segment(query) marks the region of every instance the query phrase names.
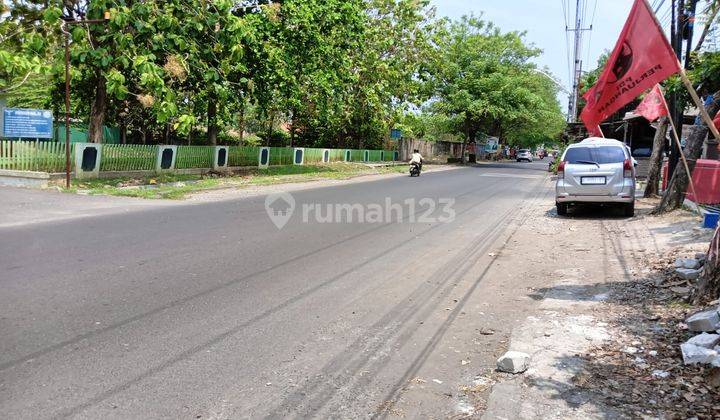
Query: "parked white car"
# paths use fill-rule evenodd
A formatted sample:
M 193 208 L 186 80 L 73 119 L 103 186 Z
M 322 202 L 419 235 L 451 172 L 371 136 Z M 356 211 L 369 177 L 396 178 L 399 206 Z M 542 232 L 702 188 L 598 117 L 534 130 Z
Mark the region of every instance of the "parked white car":
M 516 158 L 517 162 L 520 162 L 524 160 L 528 162 L 532 162 L 533 161 L 533 157 L 532 152 L 528 149 L 522 149 L 518 150 Z
M 634 216 L 635 191 L 636 185 L 635 164 L 625 144 L 616 140 L 592 137 L 567 147 L 560 161 L 558 167 L 558 175 L 556 183 L 556 205 L 558 215 L 567 215 L 569 205 L 576 203 L 616 203 L 623 206 L 625 216 Z

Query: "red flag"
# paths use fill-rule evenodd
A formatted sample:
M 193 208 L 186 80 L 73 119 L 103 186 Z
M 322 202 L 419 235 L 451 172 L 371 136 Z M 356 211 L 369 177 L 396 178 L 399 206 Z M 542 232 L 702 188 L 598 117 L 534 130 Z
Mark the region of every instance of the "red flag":
M 642 101 L 635 110 L 635 113 L 645 117 L 648 121 L 652 122 L 660 117 L 668 114 L 668 110 L 665 104 L 664 97 L 659 85 L 656 85 L 651 91 L 646 94 Z
M 713 123 L 718 130 L 720 130 L 720 112 L 718 112 L 713 120 Z
M 593 128 L 591 127 L 588 128 L 588 132 L 591 137 L 603 137 L 604 139 L 604 135 L 599 125 L 598 125 Z
M 588 128 L 596 126 L 623 106 L 637 97 L 644 91 L 680 70 L 678 59 L 669 44 L 646 0 L 635 0 L 619 38 L 603 72 L 596 83 L 584 96 L 587 102 L 581 114 L 582 119 Z

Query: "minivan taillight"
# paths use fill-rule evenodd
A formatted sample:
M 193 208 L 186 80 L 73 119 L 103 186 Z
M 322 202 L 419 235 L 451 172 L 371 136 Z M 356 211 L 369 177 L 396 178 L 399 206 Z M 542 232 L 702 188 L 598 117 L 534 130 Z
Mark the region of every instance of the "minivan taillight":
M 625 159 L 623 163 L 624 174 L 624 178 L 632 178 L 633 176 L 633 164 L 631 159 Z
M 557 170 L 557 174 L 558 178 L 564 178 L 564 171 L 566 163 L 565 161 L 560 161 L 558 164 Z

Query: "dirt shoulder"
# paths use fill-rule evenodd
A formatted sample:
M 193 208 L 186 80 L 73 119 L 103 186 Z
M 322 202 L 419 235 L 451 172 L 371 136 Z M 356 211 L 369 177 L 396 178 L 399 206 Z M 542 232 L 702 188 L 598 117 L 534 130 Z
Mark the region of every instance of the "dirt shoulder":
M 690 256 L 706 250 L 712 232 L 697 227 L 699 222 L 696 216 L 680 211 L 657 217 L 648 214 L 653 202 L 641 200 L 637 217 L 630 219 L 610 217 L 599 210 L 583 212 L 567 218 L 559 218 L 550 207 L 535 214 L 531 224 L 536 230 L 527 233 L 525 244 L 517 244 L 513 251 L 518 255 L 526 255 L 526 265 L 533 267 L 525 275 L 530 279 L 540 278 L 545 285 L 525 291 L 517 289 L 518 295 L 526 295 L 539 303 L 534 312 L 512 331 L 508 349 L 525 352 L 531 356 L 530 369 L 518 375 L 492 373 L 492 380 L 495 384 L 490 395 L 484 395 L 479 403 L 486 403 L 485 418 L 616 418 L 646 416 L 668 418 L 709 417 L 720 413 L 720 397 L 711 372 L 707 368 L 683 366 L 679 345 L 693 335 L 683 328 L 682 321 L 697 309 L 688 303 L 689 285 L 671 278 L 669 269 L 677 256 Z M 528 249 L 528 244 L 535 244 L 536 250 Z
M 331 186 L 374 181 L 387 178 L 407 176 L 407 166 L 401 166 L 402 171 L 378 171 L 355 174 L 340 178 L 327 178 L 320 175 L 316 178 L 311 179 L 287 177 L 274 179 L 269 179 L 262 183 L 239 185 L 232 185 L 190 193 L 187 197 L 188 202 L 206 202 L 237 199 L 285 191 L 294 191 Z M 423 173 L 427 173 L 459 169 L 462 166 L 452 165 L 423 165 Z
M 59 182 L 52 187 L 60 191 L 88 195 L 114 196 L 150 199 L 182 200 L 193 196 L 195 201 L 215 201 L 223 198 L 227 194 L 218 191 L 247 190 L 236 194 L 229 194 L 230 198 L 251 195 L 263 194 L 265 190 L 273 191 L 284 189 L 286 185 L 298 184 L 294 189 L 305 188 L 309 185 L 321 186 L 342 183 L 359 178 L 407 175 L 408 165 L 400 162 L 372 164 L 336 162 L 328 164 L 275 166 L 267 168 L 245 168 L 229 172 L 213 172 L 202 174 L 162 174 L 140 177 L 106 178 L 74 180 L 71 189 L 65 189 Z M 454 165 L 426 164 L 423 172 L 430 172 L 458 168 Z M 368 180 L 363 178 L 359 183 Z

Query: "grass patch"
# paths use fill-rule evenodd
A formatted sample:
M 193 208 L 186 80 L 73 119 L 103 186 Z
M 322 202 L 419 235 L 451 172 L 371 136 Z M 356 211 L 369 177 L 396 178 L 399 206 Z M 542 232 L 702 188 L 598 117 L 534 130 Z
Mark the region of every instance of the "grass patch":
M 240 188 L 244 187 L 303 182 L 328 179 L 340 180 L 362 175 L 407 172 L 407 165 L 402 165 L 372 168 L 365 165 L 354 163 L 333 163 L 324 165 L 279 166 L 262 169 L 252 169 L 237 173 L 226 175 L 211 174 L 203 175 L 187 175 L 165 174 L 152 177 L 138 178 L 125 178 L 93 179 L 76 181 L 71 188 L 63 191 L 76 193 L 133 197 L 148 199 L 181 199 L 194 192 L 223 188 Z

